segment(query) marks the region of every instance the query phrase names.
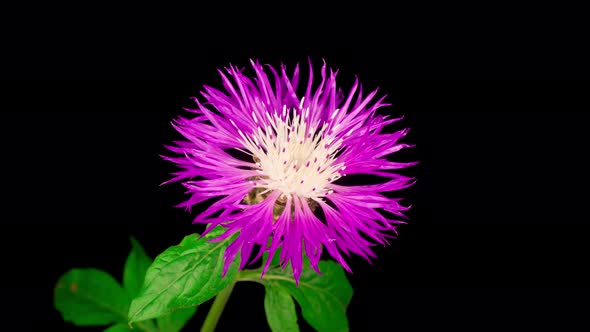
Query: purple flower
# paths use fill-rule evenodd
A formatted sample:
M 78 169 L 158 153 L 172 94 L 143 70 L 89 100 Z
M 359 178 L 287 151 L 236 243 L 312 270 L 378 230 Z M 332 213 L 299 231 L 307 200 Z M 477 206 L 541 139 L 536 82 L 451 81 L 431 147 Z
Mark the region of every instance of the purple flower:
M 381 193 L 405 189 L 414 183 L 414 179 L 390 171 L 417 164 L 389 161 L 386 156 L 410 145 L 399 142 L 408 133 L 407 129 L 391 133 L 380 133 L 385 126 L 401 119 L 378 114 L 377 109 L 390 105 L 383 102 L 385 96 L 375 100 L 376 90 L 364 96 L 357 78 L 347 95 L 336 87 L 337 70 L 327 75 L 325 62 L 321 70 L 321 82 L 313 88 L 313 70 L 310 62 L 308 83 L 298 91 L 299 69 L 298 64 L 290 78 L 283 65 L 280 74 L 273 68 L 252 61 L 253 77 L 245 76 L 242 69 L 231 66 L 220 72 L 224 91 L 205 85 L 202 92 L 204 102 L 194 98 L 197 108 L 187 110 L 195 114 L 192 118 L 179 117 L 172 125 L 187 139 L 168 147 L 177 156 L 164 158 L 183 168 L 170 181 L 182 181 L 191 197 L 180 205 L 187 208 L 212 198 L 218 199 L 197 216 L 193 222 L 209 224 L 204 234 L 220 224 L 227 228 L 226 232 L 214 240 L 222 240 L 240 232 L 225 252 L 225 272 L 238 253 L 241 257 L 240 269 L 259 258 L 266 251 L 269 255 L 262 272 L 263 276 L 272 258 L 280 247 L 280 263 L 284 268 L 290 261 L 296 282 L 302 273 L 304 255 L 308 257 L 311 267 L 320 273 L 317 264 L 324 249 L 350 273 L 350 268 L 343 257 L 354 253 L 368 260 L 375 255 L 371 248 L 375 243 L 384 244 L 396 235 L 396 226 L 404 221 L 391 219 L 388 215 L 404 218 L 403 212 L 410 208 L 400 205 L 401 198 L 390 198 Z M 351 174 L 365 174 L 385 177 L 382 184 L 344 186 L 339 179 Z

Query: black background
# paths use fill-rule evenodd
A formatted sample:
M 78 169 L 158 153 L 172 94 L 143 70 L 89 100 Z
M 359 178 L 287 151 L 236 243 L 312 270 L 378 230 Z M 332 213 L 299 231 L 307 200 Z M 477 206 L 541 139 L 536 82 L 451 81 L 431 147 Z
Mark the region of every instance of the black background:
M 498 35 L 493 27 L 469 34 L 469 29 L 434 29 L 411 35 L 365 26 L 365 30 L 328 31 L 312 40 L 305 34 L 263 39 L 229 38 L 219 41 L 207 33 L 180 43 L 154 33 L 157 41 L 122 37 L 113 44 L 80 40 L 65 49 L 41 43 L 42 54 L 9 50 L 3 73 L 2 101 L 3 227 L 3 290 L 16 310 L 9 315 L 21 330 L 97 331 L 64 323 L 52 303 L 53 287 L 59 276 L 74 266 L 103 268 L 120 280 L 123 263 L 130 248 L 129 236 L 137 237 L 152 257 L 202 227 L 191 224 L 193 215 L 173 206 L 186 198 L 179 183 L 160 186 L 175 168 L 160 158 L 165 145 L 179 138 L 169 123 L 192 104 L 188 97 L 198 95 L 202 84 L 221 86 L 216 70 L 231 63 L 246 68 L 250 58 L 276 66 L 283 62 L 290 68 L 310 57 L 318 70 L 322 60 L 339 71 L 340 85 L 347 91 L 356 74 L 368 91 L 378 86 L 392 104 L 386 111 L 406 117 L 393 129 L 412 128 L 405 141 L 417 146 L 398 155 L 402 159 L 421 161 L 406 173 L 418 177 L 416 185 L 399 193 L 413 206 L 408 224 L 400 228 L 400 236 L 388 247 L 377 247 L 378 259 L 371 265 L 357 257 L 349 259 L 355 273 L 348 275 L 355 292 L 348 311 L 351 331 L 415 331 L 437 329 L 467 331 L 492 329 L 527 330 L 554 327 L 564 330 L 587 330 L 589 230 L 587 207 L 587 140 L 588 82 L 588 73 L 574 36 L 547 34 L 547 27 Z M 263 289 L 259 284 L 241 283 L 235 289 L 217 330 L 268 330 L 263 312 Z M 198 330 L 209 305 L 204 303 L 185 331 Z M 47 42 L 48 36 L 41 34 L 27 42 Z M 300 319 L 302 330 L 310 328 Z

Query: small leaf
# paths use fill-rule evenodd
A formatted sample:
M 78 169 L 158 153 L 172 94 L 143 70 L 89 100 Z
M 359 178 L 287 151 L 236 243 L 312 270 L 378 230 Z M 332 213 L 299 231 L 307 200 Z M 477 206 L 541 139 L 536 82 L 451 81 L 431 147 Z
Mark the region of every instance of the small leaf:
M 180 308 L 186 308 L 196 306 L 210 299 L 231 283 L 236 276 L 240 260 L 235 260 L 230 266 L 225 277 L 222 277 L 225 250 L 234 237 L 217 242 L 210 242 L 209 240 L 220 235 L 226 230 L 220 225 L 202 238 L 195 234 L 185 237 L 179 245 L 170 247 L 158 256 L 147 272 L 142 289 L 137 297 L 132 301 L 129 312 L 129 321 L 133 322 L 162 316 Z
M 297 316 L 294 302 L 290 294 L 277 282 L 269 281 L 265 286 L 265 293 L 264 306 L 268 324 L 273 332 L 299 332 L 299 328 L 297 322 Z
M 157 317 L 157 323 L 159 328 L 161 332 L 179 332 L 189 320 L 193 317 L 196 312 L 198 307 L 196 305 L 195 307 L 183 308 L 174 311 L 164 316 Z
M 122 324 L 117 324 L 110 327 L 104 330 L 103 332 L 129 332 L 134 331 L 129 328 L 128 324 L 124 323 Z
M 123 286 L 131 298 L 134 298 L 139 292 L 143 283 L 147 269 L 151 265 L 152 261 L 138 241 L 133 237 L 131 238 L 132 248 L 125 263 L 123 274 Z
M 64 320 L 79 326 L 100 325 L 105 325 L 113 323 L 126 322 L 127 312 L 130 300 L 127 294 L 119 284 L 111 275 L 104 271 L 96 269 L 89 268 L 87 269 L 73 269 L 62 275 L 58 281 L 54 290 L 54 306 L 61 313 Z
M 328 331 L 348 331 L 348 322 L 346 314 L 347 307 L 352 297 L 353 290 L 341 266 L 332 261 L 320 261 L 318 265 L 324 276 L 319 275 L 312 269 L 308 268 L 303 271 L 299 281 L 299 287 L 296 285 L 290 269 L 281 270 L 280 268 L 275 268 L 268 271 L 262 281 L 266 285 L 278 284 L 296 299 L 301 308 L 301 312 L 303 317 L 312 327 L 321 332 Z

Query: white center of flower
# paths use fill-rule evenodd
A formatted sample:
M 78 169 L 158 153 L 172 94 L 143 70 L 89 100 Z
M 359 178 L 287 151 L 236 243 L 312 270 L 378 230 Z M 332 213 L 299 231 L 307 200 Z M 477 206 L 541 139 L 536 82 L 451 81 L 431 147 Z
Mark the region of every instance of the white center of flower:
M 340 178 L 345 167 L 342 163 L 336 162 L 336 155 L 340 148 L 343 139 L 336 140 L 333 134 L 326 131 L 328 124 L 324 123 L 319 129 L 310 127 L 308 119 L 309 109 L 302 109 L 298 112 L 294 109 L 289 111 L 284 106 L 281 114 L 266 114 L 269 124 L 264 129 L 259 126 L 252 135 L 246 135 L 239 130 L 244 146 L 250 151 L 243 151 L 253 156 L 260 176 L 253 181 L 255 187 L 267 189 L 259 194 L 277 190 L 283 193 L 282 198 L 289 197 L 295 195 L 306 198 L 317 199 L 326 195 L 331 192 L 326 185 Z M 256 123 L 261 123 L 253 112 L 252 117 Z

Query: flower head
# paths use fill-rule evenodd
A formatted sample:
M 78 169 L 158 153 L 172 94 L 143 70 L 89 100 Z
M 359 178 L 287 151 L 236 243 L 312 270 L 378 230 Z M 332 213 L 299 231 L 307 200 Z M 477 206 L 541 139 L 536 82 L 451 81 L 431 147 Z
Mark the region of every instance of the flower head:
M 402 213 L 409 208 L 400 204 L 400 198 L 390 198 L 382 193 L 403 189 L 413 184 L 414 179 L 390 171 L 416 164 L 390 161 L 386 156 L 410 145 L 399 142 L 408 129 L 382 134 L 383 127 L 400 119 L 377 114 L 377 108 L 390 105 L 383 102 L 385 97 L 376 100 L 376 90 L 364 96 L 357 78 L 347 95 L 336 86 L 337 71 L 326 74 L 326 63 L 321 68 L 321 82 L 314 89 L 313 68 L 309 63 L 309 77 L 305 86 L 298 91 L 299 65 L 290 77 L 284 65 L 279 73 L 271 66 L 263 67 L 260 63 L 251 61 L 254 77 L 247 77 L 242 70 L 232 66 L 220 72 L 224 91 L 205 85 L 202 92 L 204 101 L 194 98 L 197 108 L 187 110 L 195 114 L 190 118 L 179 117 L 172 125 L 187 139 L 168 147 L 176 156 L 166 158 L 182 168 L 171 181 L 182 181 L 191 197 L 179 206 L 188 207 L 212 198 L 218 199 L 197 216 L 193 222 L 210 224 L 205 233 L 220 224 L 228 229 L 216 240 L 221 240 L 240 233 L 225 251 L 225 271 L 239 252 L 241 256 L 240 270 L 248 263 L 256 260 L 266 251 L 269 255 L 262 272 L 263 276 L 272 258 L 280 247 L 280 262 L 283 267 L 290 263 L 297 282 L 302 271 L 304 255 L 308 257 L 311 267 L 320 273 L 317 264 L 324 249 L 350 273 L 345 257 L 353 253 L 368 259 L 375 256 L 371 248 L 375 243 L 386 244 L 388 237 L 395 237 L 397 225 L 403 222 L 387 216 L 405 217 Z M 338 179 L 351 174 L 365 174 L 383 177 L 384 181 L 379 184 L 346 186 Z M 258 253 L 251 259 L 254 249 Z

